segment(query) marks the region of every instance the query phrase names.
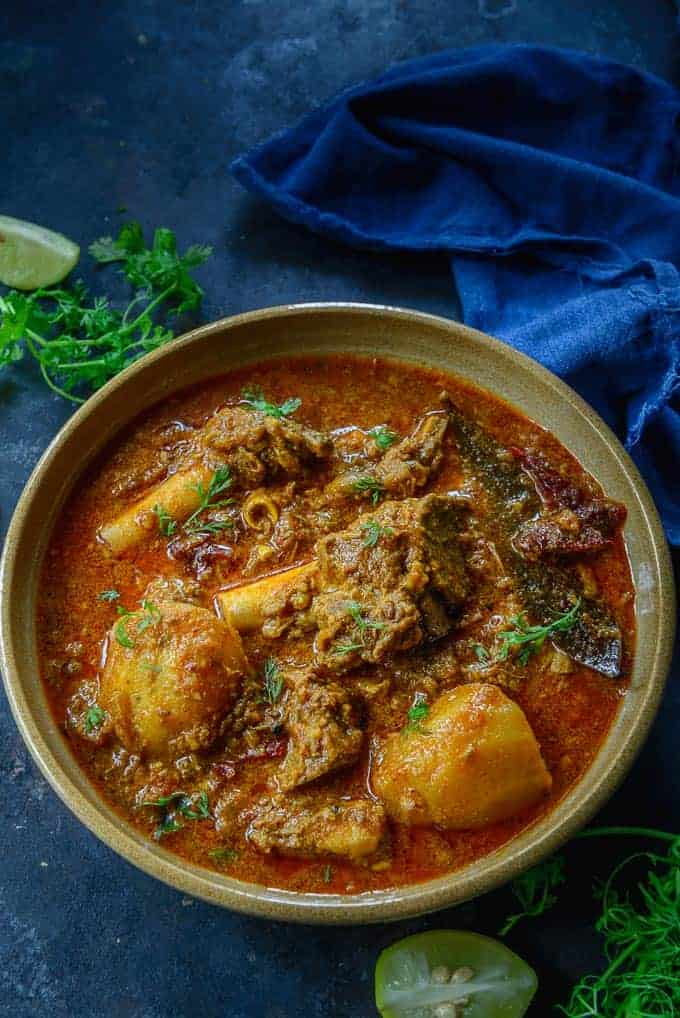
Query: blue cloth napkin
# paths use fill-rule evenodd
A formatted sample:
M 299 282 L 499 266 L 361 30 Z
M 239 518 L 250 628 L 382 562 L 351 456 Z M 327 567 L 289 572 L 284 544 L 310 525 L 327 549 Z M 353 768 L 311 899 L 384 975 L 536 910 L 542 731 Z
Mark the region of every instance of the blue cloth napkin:
M 680 546 L 680 138 L 680 93 L 667 83 L 629 67 L 576 52 L 525 45 L 490 45 L 443 53 L 399 65 L 373 81 L 350 90 L 236 161 L 231 168 L 240 182 L 268 200 L 285 217 L 350 244 L 379 248 L 440 251 L 449 256 L 466 323 L 501 337 L 563 377 L 594 406 L 627 444 L 653 491 L 671 542 Z

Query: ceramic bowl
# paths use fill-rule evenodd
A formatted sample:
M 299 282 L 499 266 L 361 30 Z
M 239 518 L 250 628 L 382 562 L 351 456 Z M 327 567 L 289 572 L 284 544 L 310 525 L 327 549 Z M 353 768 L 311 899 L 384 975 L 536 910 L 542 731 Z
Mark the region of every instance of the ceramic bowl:
M 629 769 L 648 732 L 659 703 L 670 661 L 675 615 L 673 582 L 668 550 L 654 504 L 633 463 L 609 429 L 573 391 L 541 366 L 500 342 L 454 322 L 413 311 L 378 306 L 343 304 L 313 304 L 270 308 L 232 317 L 204 326 L 135 363 L 86 402 L 65 425 L 39 461 L 21 497 L 9 529 L 0 574 L 2 621 L 2 666 L 7 693 L 19 729 L 38 766 L 62 800 L 91 831 L 132 864 L 183 892 L 222 906 L 263 917 L 309 922 L 344 924 L 391 920 L 451 906 L 506 882 L 553 851 L 583 826 L 610 796 Z M 34 617 L 39 571 L 54 519 L 83 471 L 118 432 L 146 408 L 182 388 L 246 363 L 302 351 L 310 353 L 345 352 L 386 356 L 451 371 L 497 393 L 558 436 L 611 495 L 629 508 L 625 537 L 636 589 L 637 646 L 631 686 L 605 742 L 587 773 L 554 810 L 497 851 L 449 875 L 408 887 L 350 896 L 295 893 L 242 882 L 183 861 L 121 820 L 94 791 L 50 715 L 38 675 Z

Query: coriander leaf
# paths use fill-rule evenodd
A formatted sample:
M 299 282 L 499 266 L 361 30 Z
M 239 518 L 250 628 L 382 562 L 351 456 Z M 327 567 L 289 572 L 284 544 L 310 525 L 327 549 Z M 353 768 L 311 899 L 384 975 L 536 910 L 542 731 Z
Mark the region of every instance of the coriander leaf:
M 366 533 L 363 542 L 363 546 L 368 548 L 376 546 L 381 537 L 386 536 L 392 536 L 394 532 L 392 528 L 388 527 L 383 527 L 376 519 L 370 519 L 361 525 L 361 529 Z
M 324 883 L 330 883 L 332 878 L 333 873 L 332 868 L 329 864 L 324 866 L 323 873 L 323 879 Z
M 171 537 L 176 532 L 177 526 L 177 521 L 173 519 L 161 504 L 156 504 L 153 508 L 153 512 L 156 516 L 158 520 L 159 530 L 160 534 L 165 537 Z
M 188 819 L 196 820 L 210 819 L 209 801 L 207 792 L 202 791 L 195 796 L 183 798 L 178 807 L 179 812 Z
M 275 658 L 270 657 L 265 661 L 264 672 L 264 700 L 272 706 L 278 701 L 283 691 L 284 685 L 284 681 L 281 675 L 279 665 Z
M 509 916 L 498 934 L 503 937 L 523 918 L 540 916 L 552 906 L 558 898 L 553 890 L 565 882 L 564 861 L 563 857 L 558 855 L 548 859 L 522 874 L 511 883 L 511 891 L 521 906 L 521 911 Z
M 396 441 L 398 437 L 396 433 L 383 424 L 370 429 L 369 433 L 373 439 L 375 444 L 379 450 L 384 451 L 388 449 Z
M 99 593 L 97 599 L 103 602 L 112 602 L 116 600 L 120 597 L 120 593 L 115 589 L 107 589 Z
M 365 648 L 363 642 L 359 642 L 348 640 L 346 641 L 342 641 L 338 643 L 333 647 L 331 652 L 335 655 L 346 655 L 358 650 Z
M 488 662 L 490 655 L 486 648 L 482 645 L 478 643 L 474 643 L 472 646 L 473 651 L 478 661 L 483 662 Z
M 143 614 L 136 627 L 138 634 L 144 632 L 149 626 L 157 624 L 161 619 L 161 612 L 151 601 L 143 600 L 142 605 Z
M 214 472 L 206 489 L 200 482 L 193 489 L 199 497 L 199 505 L 184 523 L 183 529 L 190 534 L 198 534 L 215 533 L 233 525 L 229 520 L 202 521 L 201 516 L 207 510 L 215 510 L 232 504 L 233 500 L 219 497 L 232 486 L 232 479 L 229 466 L 221 466 Z
M 174 833 L 182 829 L 183 825 L 177 821 L 174 817 L 168 815 L 163 817 L 159 824 L 156 828 L 153 835 L 155 840 L 159 840 L 163 837 L 169 834 Z
M 210 857 L 218 861 L 223 862 L 226 864 L 230 864 L 237 860 L 239 855 L 238 851 L 225 847 L 213 850 L 209 852 Z
M 85 715 L 85 729 L 87 733 L 92 733 L 95 729 L 99 728 L 105 719 L 105 713 L 102 708 L 96 704 L 89 707 Z
M 530 625 L 523 612 L 508 619 L 509 627 L 496 634 L 496 641 L 497 649 L 493 659 L 499 661 L 507 660 L 511 652 L 516 652 L 518 661 L 521 665 L 526 666 L 531 656 L 539 652 L 545 642 L 553 633 L 566 631 L 572 628 L 576 623 L 581 604 L 580 598 L 569 610 L 549 624 L 544 626 L 538 625 Z
M 355 492 L 364 495 L 370 495 L 373 505 L 377 505 L 381 497 L 384 493 L 384 487 L 378 479 L 369 475 L 365 475 L 358 478 L 353 482 L 352 486 Z
M 361 607 L 357 601 L 348 601 L 346 604 L 346 610 L 357 626 L 360 632 L 363 633 L 367 630 L 380 630 L 385 628 L 385 623 L 372 621 L 368 617 L 363 615 Z
M 430 708 L 428 704 L 426 695 L 420 692 L 416 692 L 412 706 L 407 711 L 408 724 L 404 727 L 403 732 L 411 732 L 416 731 L 424 735 L 426 730 L 422 728 L 421 723 L 429 714 Z
M 242 401 L 251 409 L 263 413 L 267 416 L 279 419 L 291 415 L 297 411 L 301 405 L 302 400 L 296 397 L 286 399 L 282 404 L 275 404 L 266 400 L 260 387 L 251 387 L 242 389 Z
M 114 636 L 119 645 L 130 650 L 135 646 L 127 631 L 124 620 L 122 618 L 114 628 Z
M 92 297 L 80 281 L 69 288 L 41 288 L 28 295 L 11 291 L 0 299 L 0 369 L 19 360 L 27 353 L 37 361 L 44 381 L 57 394 L 76 403 L 82 403 L 86 394 L 97 389 L 131 363 L 174 338 L 174 332 L 154 317 L 162 311 L 167 315 L 198 307 L 203 294 L 189 272 L 208 257 L 210 249 L 194 246 L 183 255 L 177 253 L 174 235 L 170 230 L 156 230 L 152 248 L 147 250 L 139 224 L 126 224 L 116 239 L 102 238 L 91 246 L 93 255 L 102 264 L 118 261 L 136 291 L 124 311 L 116 310 L 105 296 Z

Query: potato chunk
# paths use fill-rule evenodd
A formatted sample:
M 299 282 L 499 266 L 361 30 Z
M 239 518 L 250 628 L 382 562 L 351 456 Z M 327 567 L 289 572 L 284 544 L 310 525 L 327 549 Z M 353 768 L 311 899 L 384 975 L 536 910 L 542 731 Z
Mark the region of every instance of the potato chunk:
M 389 736 L 375 759 L 372 774 L 373 788 L 393 819 L 411 825 L 435 824 L 448 829 L 479 828 L 508 818 L 534 803 L 551 789 L 551 778 L 541 756 L 537 741 L 521 708 L 494 685 L 473 683 L 459 686 L 439 697 L 420 726 Z
M 225 717 L 237 698 L 242 678 L 248 667 L 239 636 L 228 623 L 220 620 L 207 610 L 190 604 L 169 602 L 152 605 L 145 601 L 146 609 L 124 617 L 114 625 L 108 638 L 106 659 L 100 683 L 100 703 L 110 716 L 116 734 L 128 750 L 154 757 L 169 757 L 174 753 L 208 749 L 223 730 Z

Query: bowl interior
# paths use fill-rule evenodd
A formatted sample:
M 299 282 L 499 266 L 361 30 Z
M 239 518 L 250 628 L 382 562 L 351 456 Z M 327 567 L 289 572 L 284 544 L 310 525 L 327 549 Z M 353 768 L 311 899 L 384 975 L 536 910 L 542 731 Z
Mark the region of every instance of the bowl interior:
M 582 826 L 611 793 L 631 765 L 654 717 L 669 665 L 675 618 L 672 575 L 667 547 L 653 503 L 632 462 L 608 428 L 580 398 L 546 370 L 505 345 L 462 325 L 414 312 L 358 305 L 304 305 L 250 313 L 209 325 L 152 354 L 107 385 L 73 416 L 43 456 L 23 493 L 8 534 L 0 578 L 2 606 L 2 665 L 9 699 L 20 730 L 40 768 L 62 799 L 92 831 L 132 863 L 185 892 L 251 914 L 310 922 L 350 923 L 394 919 L 452 905 L 503 883 L 550 852 Z M 184 862 L 145 838 L 118 818 L 95 793 L 51 718 L 38 675 L 34 627 L 34 604 L 41 562 L 55 517 L 84 469 L 122 427 L 153 403 L 182 388 L 251 362 L 287 354 L 347 352 L 396 358 L 451 371 L 495 392 L 556 434 L 612 496 L 629 507 L 625 536 L 636 588 L 637 648 L 630 690 L 600 752 L 582 781 L 546 816 L 496 852 L 452 874 L 424 884 L 354 896 L 302 894 L 247 884 Z

